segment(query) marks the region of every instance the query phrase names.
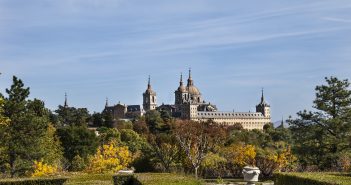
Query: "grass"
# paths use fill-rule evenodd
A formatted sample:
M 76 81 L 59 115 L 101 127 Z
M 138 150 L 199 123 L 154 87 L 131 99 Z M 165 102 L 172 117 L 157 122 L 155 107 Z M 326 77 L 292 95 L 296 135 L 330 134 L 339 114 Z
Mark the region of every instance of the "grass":
M 68 176 L 69 180 L 63 185 L 112 185 L 113 183 L 112 176 L 114 175 L 110 174 L 93 174 L 77 173 L 73 173 Z
M 190 176 L 186 176 L 177 174 L 165 173 L 138 173 L 134 175 L 138 178 L 138 180 L 144 185 L 200 185 L 203 183 L 202 182 Z M 68 178 L 68 180 L 63 184 L 66 185 L 113 185 L 113 181 L 112 176 L 115 174 L 96 174 L 76 173 L 68 173 L 58 176 L 61 177 Z M 27 179 L 31 179 L 33 178 L 29 178 Z
M 138 174 L 135 174 L 135 175 L 142 184 L 149 185 L 201 185 L 201 182 L 192 177 L 188 176 L 181 175 L 177 174 L 165 173 L 142 173 Z
M 205 179 L 203 180 L 207 183 L 205 184 L 228 184 L 241 185 L 245 185 L 248 183 L 243 181 L 245 180 L 242 178 L 225 178 L 223 179 Z M 257 182 L 254 184 L 258 185 L 262 185 L 264 183 L 270 183 L 274 181 L 270 180 L 265 180 L 261 181 L 261 179 L 258 179 L 262 182 Z
M 324 172 L 319 172 L 307 173 L 303 172 L 305 173 L 281 173 L 280 175 L 284 176 L 295 177 L 304 179 L 308 179 L 316 181 L 316 185 L 319 181 L 319 184 L 324 184 L 343 185 L 351 185 L 351 174 L 349 173 L 344 173 Z M 279 174 L 276 175 L 279 176 Z

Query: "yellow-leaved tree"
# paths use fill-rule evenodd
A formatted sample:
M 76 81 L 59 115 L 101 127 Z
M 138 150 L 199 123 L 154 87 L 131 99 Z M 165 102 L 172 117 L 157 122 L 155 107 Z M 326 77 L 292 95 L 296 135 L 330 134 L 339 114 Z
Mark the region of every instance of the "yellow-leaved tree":
M 110 142 L 109 144 L 105 144 L 99 147 L 96 154 L 88 159 L 90 163 L 86 171 L 92 173 L 115 173 L 124 168 L 128 167 L 128 166 L 132 161 L 132 155 L 131 153 L 126 146 L 118 146 L 116 142 Z
M 239 167 L 243 167 L 247 165 L 254 166 L 255 166 L 256 148 L 252 145 L 235 144 L 230 146 L 225 149 L 225 155 L 228 160 L 235 165 Z
M 268 159 L 273 161 L 276 165 L 276 169 L 279 171 L 284 168 L 289 167 L 287 166 L 293 163 L 297 160 L 295 156 L 292 154 L 290 146 L 277 153 L 269 156 Z
M 294 169 L 297 159 L 292 153 L 290 146 L 286 146 L 284 145 L 280 148 L 282 149 L 273 148 L 269 148 L 261 149 L 258 153 L 256 160 L 257 167 L 259 167 L 263 176 L 272 176 L 273 173 L 279 171 L 277 172 L 284 171 L 289 171 Z

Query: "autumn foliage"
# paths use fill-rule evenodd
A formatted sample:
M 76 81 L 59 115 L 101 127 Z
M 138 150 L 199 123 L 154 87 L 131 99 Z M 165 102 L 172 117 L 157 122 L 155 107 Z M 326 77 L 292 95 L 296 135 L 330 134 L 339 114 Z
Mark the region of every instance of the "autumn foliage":
M 33 172 L 32 177 L 37 177 L 48 176 L 56 174 L 58 171 L 58 167 L 54 165 L 50 165 L 42 162 L 43 161 L 34 161 L 34 174 Z
M 96 173 L 115 173 L 122 169 L 126 168 L 131 163 L 132 159 L 132 155 L 131 153 L 126 146 L 118 146 L 116 142 L 110 142 L 109 144 L 105 144 L 99 147 L 96 154 L 89 159 L 90 163 L 90 164 L 87 169 L 87 172 Z

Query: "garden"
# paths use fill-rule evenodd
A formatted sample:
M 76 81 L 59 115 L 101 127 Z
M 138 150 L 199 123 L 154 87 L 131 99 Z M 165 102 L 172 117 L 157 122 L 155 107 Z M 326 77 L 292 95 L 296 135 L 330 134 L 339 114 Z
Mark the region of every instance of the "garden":
M 316 86 L 316 95 L 312 111 L 303 110 L 274 128 L 273 124 L 266 124 L 263 130 L 246 130 L 239 124 L 229 126 L 215 123 L 211 121 L 203 122 L 177 119 L 171 116 L 169 112 L 153 110 L 131 120 L 114 120 L 108 111 L 89 113 L 88 109 L 71 107 L 66 102 L 53 111 L 45 107 L 44 101 L 35 98 L 29 99 L 30 90 L 18 77 L 13 77 L 13 84 L 5 90 L 6 94 L 0 94 L 0 170 L 1 184 L 110 184 L 124 181 L 145 184 L 221 184 L 242 182 L 242 171 L 245 166 L 257 166 L 260 170 L 260 178 L 264 184 L 274 182 L 279 185 L 302 184 L 346 184 L 350 183 L 351 155 L 350 139 L 351 131 L 351 93 L 348 80 L 340 80 L 335 77 L 325 78 L 326 84 Z M 135 171 L 134 175 L 125 179 L 117 175 L 122 170 Z

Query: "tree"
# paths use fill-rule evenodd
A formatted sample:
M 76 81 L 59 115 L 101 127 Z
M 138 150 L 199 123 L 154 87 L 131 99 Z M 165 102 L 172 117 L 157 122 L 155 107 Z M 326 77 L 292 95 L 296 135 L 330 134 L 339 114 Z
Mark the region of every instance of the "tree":
M 162 166 L 164 171 L 169 172 L 171 172 L 171 166 L 180 160 L 181 153 L 182 153 L 176 137 L 172 134 L 162 133 L 161 133 L 153 135 L 154 134 L 150 134 L 148 138 L 148 142 L 149 142 L 153 157 L 154 157 L 156 162 L 160 162 Z
M 211 150 L 216 152 L 217 146 L 223 144 L 223 138 L 225 137 L 225 133 L 222 127 L 212 122 L 201 122 L 187 121 L 178 121 L 175 126 L 174 133 L 179 143 L 187 158 L 195 172 L 195 177 L 198 178 L 198 171 L 200 166 L 202 162 L 206 156 Z
M 128 146 L 129 150 L 133 153 L 135 153 L 138 151 L 139 151 L 145 147 L 146 143 L 146 141 L 138 135 L 139 134 L 134 131 L 129 129 L 122 129 L 121 131 L 120 129 L 121 139 L 121 144 L 125 146 Z
M 87 123 L 90 117 L 90 115 L 87 109 L 85 108 L 66 107 L 60 105 L 56 111 L 55 109 L 55 111 L 57 115 L 58 122 L 57 125 L 60 126 L 82 126 L 87 125 Z
M 115 173 L 124 168 L 128 167 L 128 166 L 132 161 L 132 156 L 130 152 L 127 147 L 123 146 L 119 147 L 117 143 L 113 142 L 110 143 L 102 146 L 97 149 L 97 153 L 92 157 L 90 159 L 90 164 L 87 170 L 88 172 L 99 173 Z
M 86 160 L 90 154 L 91 155 L 95 154 L 97 148 L 99 144 L 99 142 L 97 137 L 93 131 L 84 126 L 67 126 L 69 127 L 64 127 L 60 128 L 57 130 L 60 141 L 61 141 L 64 153 L 64 157 L 70 162 L 72 162 L 73 158 L 78 155 Z
M 5 116 L 4 111 L 4 107 L 5 101 L 2 97 L 0 93 L 0 126 L 7 126 L 10 121 L 8 117 Z
M 5 99 L 4 108 L 4 115 L 10 120 L 9 123 L 0 129 L 1 135 L 0 146 L 5 153 L 3 161 L 8 164 L 11 177 L 18 175 L 22 175 L 27 171 L 32 169 L 33 161 L 41 158 L 45 156 L 45 150 L 41 144 L 42 139 L 46 134 L 49 123 L 49 119 L 47 115 L 47 109 L 45 109 L 43 102 L 39 100 L 29 101 L 26 100 L 29 95 L 29 88 L 25 88 L 23 82 L 15 76 L 13 78 L 13 83 L 10 89 L 5 89 L 8 95 Z
M 146 111 L 145 118 L 146 124 L 147 124 L 151 133 L 155 133 L 161 131 L 162 131 L 162 127 L 164 126 L 163 118 L 162 120 L 161 116 L 160 112 L 159 112 L 155 110 L 151 110 L 147 112 Z
M 316 92 L 316 96 L 313 107 L 318 111 L 314 112 L 304 110 L 297 113 L 298 118 L 289 120 L 290 127 L 295 144 L 293 149 L 298 154 L 300 161 L 305 167 L 309 165 L 319 165 L 320 169 L 330 169 L 335 166 L 337 166 L 337 163 L 340 153 L 350 151 L 351 127 L 350 119 L 351 115 L 351 91 L 348 89 L 350 85 L 347 79 L 345 80 L 340 80 L 334 76 L 329 78 L 325 78 L 327 84 L 318 86 L 315 88 Z
M 121 140 L 121 134 L 118 130 L 114 128 L 101 127 L 97 129 L 97 130 L 99 134 L 100 145 L 108 144 L 109 143 L 113 141 L 118 142 L 122 141 Z
M 140 135 L 148 135 L 150 132 L 148 127 L 145 121 L 143 120 L 136 120 L 133 124 L 133 130 L 137 132 Z
M 111 113 L 107 111 L 103 111 L 102 114 L 103 121 L 103 125 L 102 126 L 106 127 L 111 128 L 113 127 L 115 122 L 113 118 L 112 113 Z
M 60 164 L 63 158 L 63 149 L 61 145 L 61 143 L 58 137 L 56 132 L 56 128 L 51 124 L 49 124 L 47 128 L 47 130 L 44 136 L 40 139 L 41 144 L 41 147 L 43 155 L 41 159 L 41 162 L 44 162 L 45 164 L 52 165 L 59 167 Z
M 103 115 L 100 113 L 98 113 L 94 112 L 91 117 L 91 120 L 94 126 L 96 127 L 100 127 L 104 125 Z

